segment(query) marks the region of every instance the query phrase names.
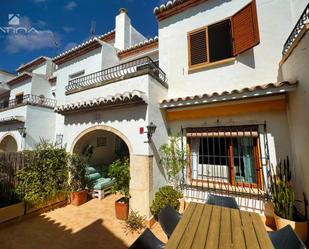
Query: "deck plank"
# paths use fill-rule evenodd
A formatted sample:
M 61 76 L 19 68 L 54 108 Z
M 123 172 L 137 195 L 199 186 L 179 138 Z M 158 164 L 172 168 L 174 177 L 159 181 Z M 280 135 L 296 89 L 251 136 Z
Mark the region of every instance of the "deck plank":
M 260 216 L 256 213 L 250 213 L 250 214 L 253 224 L 257 237 L 258 240 L 261 248 L 266 249 L 274 249 L 274 248 L 270 240 L 266 231 L 263 223 Z
M 244 236 L 243 228 L 242 226 L 240 214 L 240 211 L 236 209 L 232 209 L 231 212 L 232 239 L 233 247 L 235 249 L 245 249 L 246 247 Z
M 196 232 L 195 237 L 196 239 L 193 240 L 193 245 L 192 243 L 191 249 L 204 249 L 207 237 L 210 221 L 210 216 L 211 218 L 213 206 L 211 205 L 205 205 L 205 207 L 202 214 L 199 226 Z
M 222 208 L 218 206 L 214 205 L 213 208 L 212 214 L 210 218 L 210 223 L 209 230 L 207 235 L 207 239 L 205 247 L 205 249 L 214 248 L 218 248 L 219 242 L 220 232 L 220 228 L 221 210 Z
M 240 214 L 243 227 L 245 241 L 246 243 L 246 248 L 249 249 L 260 249 L 260 248 L 256 235 L 253 225 L 253 223 L 249 212 L 244 211 L 240 211 Z
M 180 220 L 174 231 L 171 236 L 165 248 L 166 249 L 173 249 L 178 248 L 180 241 L 187 226 L 190 221 L 191 217 L 194 212 L 197 205 L 197 203 L 191 202 L 188 207 L 183 216 Z
M 231 234 L 232 236 L 231 221 L 231 209 L 229 208 L 222 207 L 221 212 L 221 219 L 220 232 L 219 245 L 219 249 L 231 249 L 232 247 L 232 239 Z
M 190 220 L 190 225 L 189 225 L 186 227 L 182 237 L 178 248 L 176 249 L 186 249 L 191 248 L 192 243 L 195 237 L 195 234 L 198 228 L 202 213 L 205 206 L 206 205 L 201 204 L 197 204 L 196 209 L 195 207 L 194 216 L 193 214 Z

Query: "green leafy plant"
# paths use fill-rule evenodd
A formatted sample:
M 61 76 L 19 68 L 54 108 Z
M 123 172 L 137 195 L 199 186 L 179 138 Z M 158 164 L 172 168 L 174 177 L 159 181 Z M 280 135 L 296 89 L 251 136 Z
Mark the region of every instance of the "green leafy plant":
M 82 155 L 89 164 L 89 162 L 93 154 L 94 146 L 90 144 L 87 144 L 84 148 L 82 152 Z
M 295 211 L 294 202 L 295 201 L 294 196 L 294 192 L 291 185 L 290 181 L 291 179 L 291 175 L 289 161 L 288 157 L 283 163 L 280 161 L 277 167 L 277 174 L 275 174 L 273 167 L 272 169 L 271 186 L 274 208 L 275 213 L 279 216 L 286 219 L 293 220 Z
M 112 188 L 112 192 L 115 193 L 119 193 L 125 196 L 126 200 L 130 198 L 129 190 L 130 174 L 129 164 L 129 160 L 130 159 L 127 158 L 123 159 L 119 159 L 113 162 L 109 167 L 108 175 L 113 179 Z
M 168 182 L 177 189 L 179 188 L 180 172 L 185 162 L 185 158 L 184 153 L 180 145 L 181 145 L 180 137 L 171 137 L 169 142 L 168 144 L 164 144 L 160 147 L 161 159 L 161 164 L 164 168 L 166 172 L 167 176 Z
M 25 167 L 16 172 L 19 183 L 16 189 L 16 191 L 26 203 L 31 205 L 42 204 L 68 191 L 68 176 L 67 165 L 68 155 L 64 148 L 55 148 L 53 144 L 46 140 L 41 140 L 41 142 L 35 146 L 34 151 L 25 151 Z
M 146 217 L 141 215 L 136 211 L 131 210 L 130 214 L 129 214 L 128 218 L 125 222 L 125 229 L 126 233 L 132 232 L 130 233 L 139 232 L 144 228 L 145 228 L 145 223 Z
M 84 157 L 77 154 L 74 154 L 70 156 L 69 164 L 68 165 L 68 169 L 70 173 L 70 187 L 71 191 L 76 192 L 84 190 L 86 185 L 85 170 L 85 169 L 87 165 L 87 158 Z
M 155 218 L 156 220 L 158 216 L 158 215 L 163 208 L 168 204 L 177 210 L 179 210 L 180 204 L 179 199 L 183 197 L 182 193 L 176 190 L 171 186 L 165 186 L 160 188 L 158 192 L 155 193 L 155 197 L 150 208 L 151 212 Z

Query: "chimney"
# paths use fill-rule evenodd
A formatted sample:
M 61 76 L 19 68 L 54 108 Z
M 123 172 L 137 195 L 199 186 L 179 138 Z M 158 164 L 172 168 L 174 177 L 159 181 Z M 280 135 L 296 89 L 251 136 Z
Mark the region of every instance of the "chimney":
M 119 13 L 116 17 L 115 32 L 115 47 L 121 50 L 123 50 L 129 47 L 130 47 L 131 43 L 130 38 L 131 40 L 131 21 L 128 15 L 126 14 L 128 13 L 127 9 L 123 8 L 122 7 L 119 11 Z

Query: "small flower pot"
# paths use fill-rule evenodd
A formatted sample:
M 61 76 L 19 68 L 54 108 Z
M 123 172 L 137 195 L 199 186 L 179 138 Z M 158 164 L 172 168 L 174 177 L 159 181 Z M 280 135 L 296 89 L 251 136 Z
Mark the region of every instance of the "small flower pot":
M 71 204 L 75 206 L 79 206 L 87 202 L 87 191 L 85 190 L 81 190 L 83 191 L 73 192 L 71 194 Z
M 275 214 L 274 215 L 275 221 L 277 229 L 278 230 L 288 225 L 292 225 L 291 226 L 296 233 L 297 233 L 300 238 L 301 239 L 305 242 L 307 241 L 308 229 L 308 221 L 293 221 L 286 219 L 282 218 L 279 216 Z
M 122 220 L 126 220 L 128 219 L 129 209 L 129 203 L 128 199 L 124 198 L 121 198 L 115 202 L 115 214 L 117 219 Z

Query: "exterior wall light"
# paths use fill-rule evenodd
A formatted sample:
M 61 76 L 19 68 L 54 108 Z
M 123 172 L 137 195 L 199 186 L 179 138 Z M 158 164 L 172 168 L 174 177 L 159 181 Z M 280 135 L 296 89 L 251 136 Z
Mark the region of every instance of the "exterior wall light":
M 26 128 L 25 127 L 21 127 L 17 129 L 20 134 L 22 137 L 26 137 Z
M 148 141 L 145 143 L 150 143 L 151 138 L 153 134 L 154 134 L 157 127 L 154 123 L 153 125 L 153 122 L 150 122 L 150 124 L 146 126 L 147 130 L 145 133 L 147 133 L 147 135 Z

